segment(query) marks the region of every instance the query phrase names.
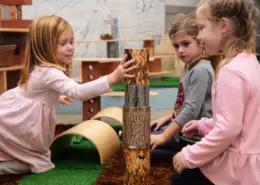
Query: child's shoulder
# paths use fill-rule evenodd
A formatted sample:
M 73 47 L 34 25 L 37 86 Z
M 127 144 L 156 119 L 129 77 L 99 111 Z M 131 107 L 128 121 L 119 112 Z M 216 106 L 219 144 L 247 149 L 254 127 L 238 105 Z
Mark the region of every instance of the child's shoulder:
M 35 73 L 53 74 L 64 73 L 59 69 L 54 67 L 40 66 L 36 66 L 33 71 Z
M 210 61 L 208 60 L 202 59 L 190 70 L 196 73 L 207 73 L 214 74 L 214 70 L 213 69 Z

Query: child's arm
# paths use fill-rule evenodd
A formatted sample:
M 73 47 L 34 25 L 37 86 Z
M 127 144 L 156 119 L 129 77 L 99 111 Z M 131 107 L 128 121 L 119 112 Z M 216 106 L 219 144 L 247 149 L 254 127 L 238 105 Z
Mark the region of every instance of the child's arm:
M 212 83 L 208 83 L 213 81 L 213 78 L 209 71 L 204 67 L 200 67 L 195 69 L 194 70 L 190 77 L 188 91 L 184 102 L 182 106 L 182 108 L 178 115 L 176 116 L 175 121 L 181 125 L 182 127 L 187 123 L 192 120 L 196 120 L 200 112 L 202 105 L 204 102 L 207 90 L 210 88 Z
M 166 116 L 159 119 L 155 120 L 150 123 L 150 127 L 155 127 L 154 130 L 155 131 L 156 131 L 161 127 L 167 123 L 171 123 L 170 122 L 172 119 L 172 114 L 170 114 Z
M 83 101 L 89 99 L 93 98 L 107 92 L 111 91 L 111 86 L 119 82 L 125 78 L 132 78 L 135 76 L 133 75 L 129 75 L 128 72 L 129 72 L 136 69 L 136 66 L 130 67 L 131 64 L 133 64 L 134 60 L 129 61 L 125 62 L 126 58 L 127 54 L 119 65 L 116 70 L 115 70 L 110 74 L 93 81 L 87 83 L 81 84 L 76 83 L 73 79 L 68 78 L 63 72 L 58 69 L 54 68 L 44 68 L 39 70 L 43 70 L 42 74 L 43 88 L 49 88 L 74 99 Z
M 204 136 L 208 134 L 213 128 L 214 127 L 213 122 L 213 118 L 202 118 L 202 119 L 198 121 L 198 131 L 199 135 Z
M 189 168 L 195 168 L 200 167 L 209 162 L 218 156 L 226 150 L 238 136 L 242 129 L 242 123 L 243 119 L 244 111 L 249 94 L 250 90 L 249 83 L 244 76 L 240 72 L 226 68 L 223 68 L 218 74 L 218 75 L 215 87 L 216 93 L 214 99 L 215 106 L 213 107 L 215 112 L 214 122 L 215 124 L 214 128 L 199 142 L 191 146 L 184 147 L 181 153 L 182 159 L 185 166 Z
M 176 135 L 180 132 L 182 127 L 178 123 L 174 122 L 161 134 L 157 135 L 151 135 L 150 138 L 151 141 L 150 142 L 151 148 L 152 146 L 151 150 L 153 150 L 158 146 L 166 142 L 172 138 L 172 137 Z

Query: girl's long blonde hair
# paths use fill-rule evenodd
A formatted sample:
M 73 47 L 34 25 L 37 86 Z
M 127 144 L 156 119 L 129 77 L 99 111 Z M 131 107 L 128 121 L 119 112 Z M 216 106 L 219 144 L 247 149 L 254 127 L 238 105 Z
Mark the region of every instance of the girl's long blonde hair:
M 230 35 L 227 35 L 221 39 L 221 47 L 225 46 L 227 55 L 225 56 L 226 58 L 219 63 L 216 67 L 215 72 L 216 73 L 226 64 L 230 61 L 232 57 L 242 52 L 253 53 L 255 52 L 256 25 L 258 11 L 252 2 L 252 0 L 201 0 L 197 10 L 197 14 L 202 15 L 206 18 L 214 22 L 218 22 L 222 18 L 227 18 L 231 20 L 233 29 L 231 34 L 234 37 L 230 37 Z
M 56 51 L 59 40 L 66 30 L 72 29 L 68 22 L 62 18 L 58 16 L 53 15 L 51 16 L 43 16 L 37 19 L 30 25 L 26 43 L 25 56 L 24 67 L 22 71 L 21 70 L 21 75 L 20 79 L 18 83 L 19 86 L 26 87 L 29 79 L 30 74 L 35 66 L 54 67 L 66 72 L 66 68 L 56 60 Z
M 197 37 L 199 33 L 199 28 L 196 20 L 196 16 L 194 12 L 193 13 L 187 14 L 180 13 L 175 15 L 173 19 L 172 23 L 169 30 L 168 31 L 169 37 L 174 36 L 181 33 L 184 33 L 196 39 L 202 50 L 201 55 L 193 59 L 189 64 L 185 64 L 185 67 L 189 69 L 193 67 L 198 62 L 202 59 L 206 59 L 211 61 L 213 68 L 217 65 L 215 63 L 220 61 L 221 58 L 222 60 L 222 55 L 221 53 L 213 54 L 209 54 L 206 52 L 206 48 L 203 46 L 201 44 L 199 40 L 197 40 Z

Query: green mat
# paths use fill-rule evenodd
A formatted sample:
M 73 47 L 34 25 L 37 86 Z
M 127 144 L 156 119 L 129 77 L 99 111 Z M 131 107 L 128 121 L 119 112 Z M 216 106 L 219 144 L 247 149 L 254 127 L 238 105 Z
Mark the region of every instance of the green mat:
M 159 80 L 150 80 L 150 87 L 178 87 L 180 80 L 180 78 L 176 77 L 164 77 Z M 118 84 L 117 84 L 112 87 L 112 90 L 115 91 L 123 91 L 125 90 L 125 86 L 123 82 Z
M 54 155 L 53 161 L 56 166 L 55 169 L 40 174 L 36 174 L 26 175 L 23 179 L 19 181 L 19 185 L 90 185 L 94 182 L 104 166 L 100 164 L 100 160 L 98 152 L 93 144 L 87 140 L 83 138 L 83 139 L 73 136 L 63 136 L 54 143 L 56 150 L 53 155 Z M 118 131 L 122 129 L 122 126 L 113 126 L 114 130 L 118 132 Z

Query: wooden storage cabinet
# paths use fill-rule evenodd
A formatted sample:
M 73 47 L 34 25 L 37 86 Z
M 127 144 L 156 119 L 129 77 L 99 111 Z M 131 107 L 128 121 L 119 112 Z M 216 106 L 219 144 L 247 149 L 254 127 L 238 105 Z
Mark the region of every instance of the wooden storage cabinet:
M 22 70 L 23 66 L 14 66 L 10 67 L 4 67 L 0 68 L 0 94 L 4 93 L 6 91 L 15 87 L 16 87 L 20 77 L 20 71 Z

